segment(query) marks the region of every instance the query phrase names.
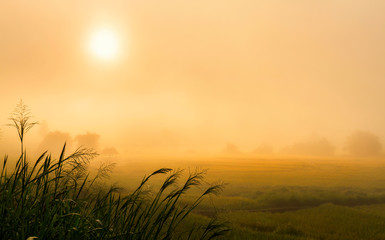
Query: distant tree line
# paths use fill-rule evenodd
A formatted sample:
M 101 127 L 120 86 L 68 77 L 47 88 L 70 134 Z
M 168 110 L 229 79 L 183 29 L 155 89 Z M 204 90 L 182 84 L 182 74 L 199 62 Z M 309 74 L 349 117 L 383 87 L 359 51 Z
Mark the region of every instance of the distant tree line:
M 343 147 L 344 152 L 351 156 L 364 157 L 371 157 L 380 156 L 382 153 L 382 144 L 379 137 L 372 133 L 364 131 L 356 131 L 347 137 Z M 308 140 L 295 143 L 282 149 L 279 153 L 286 154 L 313 156 L 333 156 L 336 152 L 336 146 L 327 139 L 322 137 L 314 137 Z M 223 154 L 228 155 L 238 155 L 247 154 L 239 149 L 238 146 L 232 143 L 227 143 L 225 147 L 222 151 Z M 262 144 L 251 152 L 248 154 L 260 155 L 267 155 L 274 154 L 273 148 L 266 144 Z

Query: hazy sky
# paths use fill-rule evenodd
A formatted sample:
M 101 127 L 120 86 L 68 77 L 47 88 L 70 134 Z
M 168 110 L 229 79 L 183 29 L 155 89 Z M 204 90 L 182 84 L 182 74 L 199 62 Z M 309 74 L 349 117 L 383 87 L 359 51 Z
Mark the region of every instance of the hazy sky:
M 74 136 L 88 132 L 99 134 L 102 146 L 115 146 L 128 152 L 185 151 L 191 149 L 210 152 L 220 151 L 228 141 L 235 144 L 243 150 L 249 151 L 264 143 L 279 147 L 305 139 L 314 134 L 327 138 L 337 144 L 341 144 L 346 136 L 357 130 L 371 131 L 385 140 L 385 0 L 352 0 L 312 1 L 305 0 L 193 1 L 17 1 L 0 1 L 0 110 L 3 124 L 7 123 L 7 116 L 21 98 L 29 105 L 36 119 L 45 123 L 40 128 L 41 138 L 48 132 L 60 131 Z M 103 28 L 115 33 L 119 44 L 117 57 L 108 61 L 95 58 L 89 51 L 91 33 Z M 4 142 L 7 138 L 7 127 L 1 127 Z

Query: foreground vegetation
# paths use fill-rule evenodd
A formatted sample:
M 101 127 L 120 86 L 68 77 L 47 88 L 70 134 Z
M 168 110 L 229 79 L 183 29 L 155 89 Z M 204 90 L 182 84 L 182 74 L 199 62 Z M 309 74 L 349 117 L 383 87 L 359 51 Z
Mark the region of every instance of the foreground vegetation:
M 24 141 L 25 133 L 37 122 L 30 122 L 30 116 L 24 104 L 20 102 L 15 111 L 11 116 L 12 126 L 16 128 L 20 139 L 21 153 L 14 168 L 9 166 L 8 156 L 4 157 L 1 168 L 0 179 L 0 233 L 1 239 L 110 239 L 211 239 L 222 235 L 229 230 L 227 226 L 214 218 L 199 219 L 199 223 L 189 216 L 192 212 L 202 201 L 205 197 L 221 192 L 223 185 L 212 185 L 205 189 L 190 204 L 182 203 L 183 197 L 190 189 L 201 185 L 205 172 L 192 172 L 182 184 L 178 184 L 182 176 L 182 171 L 174 171 L 168 168 L 162 168 L 143 178 L 138 187 L 129 193 L 123 194 L 120 188 L 115 186 L 108 187 L 103 183 L 112 170 L 111 165 L 103 165 L 93 174 L 88 171 L 89 163 L 97 154 L 89 148 L 79 148 L 67 157 L 65 144 L 60 155 L 56 160 L 46 152 L 34 161 L 29 160 L 24 149 Z M 164 175 L 158 189 L 154 191 L 148 188 L 149 181 L 157 175 Z
M 203 172 L 193 172 L 179 188 L 176 184 L 182 172 L 164 168 L 156 171 L 143 179 L 137 189 L 130 194 L 124 195 L 119 192 L 119 188 L 112 186 L 107 188 L 99 182 L 108 174 L 109 168 L 105 166 L 99 169 L 95 176 L 91 178 L 86 169 L 88 162 L 96 154 L 88 149 L 79 149 L 65 158 L 65 145 L 58 160 L 53 160 L 51 156 L 44 152 L 32 165 L 27 159 L 26 154 L 22 154 L 13 171 L 9 172 L 7 168 L 8 158 L 4 158 L 3 165 L 0 176 L 0 228 L 1 239 L 26 239 L 30 237 L 36 237 L 40 239 L 197 239 L 211 239 L 226 232 L 228 228 L 214 219 L 208 220 L 200 224 L 196 223 L 190 227 L 182 226 L 183 222 L 207 195 L 219 193 L 222 189 L 222 185 L 215 185 L 208 188 L 190 204 L 181 205 L 180 201 L 185 193 L 192 187 L 200 185 L 203 178 Z M 155 193 L 148 190 L 145 186 L 154 175 L 167 174 L 160 188 Z

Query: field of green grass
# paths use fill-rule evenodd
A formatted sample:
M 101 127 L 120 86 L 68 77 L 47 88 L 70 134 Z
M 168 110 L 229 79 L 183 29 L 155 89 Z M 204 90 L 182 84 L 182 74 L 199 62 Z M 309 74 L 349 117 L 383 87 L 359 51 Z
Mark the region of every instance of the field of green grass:
M 313 158 L 294 158 L 284 157 L 275 159 L 244 158 L 240 159 L 223 158 L 194 160 L 179 159 L 155 161 L 145 160 L 131 160 L 121 165 L 115 176 L 129 187 L 131 180 L 124 181 L 125 176 L 131 176 L 133 182 L 136 174 L 140 174 L 148 168 L 161 163 L 174 168 L 195 169 L 208 169 L 207 174 L 208 183 L 222 181 L 227 184 L 223 194 L 205 199 L 195 211 L 196 219 L 215 216 L 229 223 L 232 229 L 228 235 L 222 237 L 222 239 L 350 239 L 385 239 L 385 160 L 379 159 L 360 159 L 338 158 L 317 159 Z M 194 196 L 193 191 L 184 201 L 191 202 Z M 149 188 L 157 185 L 155 181 Z
M 363 239 L 385 239 L 385 213 L 384 215 L 385 204 L 354 207 L 339 206 L 332 204 L 324 204 L 320 206 L 293 211 L 288 211 L 279 213 L 263 212 L 237 211 L 230 211 L 222 213 L 219 215 L 232 221 L 232 233 L 223 239 L 331 239 L 335 240 L 342 239 L 356 240 Z M 382 209 L 382 212 L 376 210 L 379 208 Z M 257 236 L 261 238 L 254 238 Z

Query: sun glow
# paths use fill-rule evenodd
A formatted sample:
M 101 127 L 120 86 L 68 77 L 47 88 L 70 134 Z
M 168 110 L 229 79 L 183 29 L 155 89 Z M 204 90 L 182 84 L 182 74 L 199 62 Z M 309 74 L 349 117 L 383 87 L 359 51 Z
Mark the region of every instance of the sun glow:
M 91 36 L 89 44 L 89 49 L 93 56 L 94 56 L 99 59 L 104 60 L 112 60 L 116 58 L 118 54 L 119 46 L 119 41 L 117 35 L 112 31 L 108 29 L 100 29 L 96 31 L 95 31 Z

